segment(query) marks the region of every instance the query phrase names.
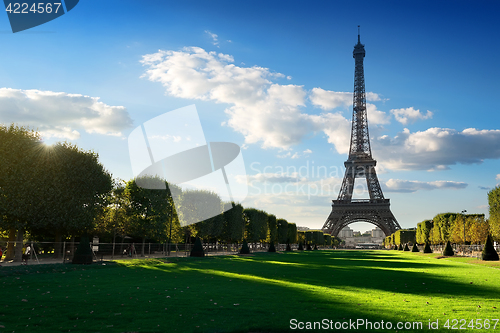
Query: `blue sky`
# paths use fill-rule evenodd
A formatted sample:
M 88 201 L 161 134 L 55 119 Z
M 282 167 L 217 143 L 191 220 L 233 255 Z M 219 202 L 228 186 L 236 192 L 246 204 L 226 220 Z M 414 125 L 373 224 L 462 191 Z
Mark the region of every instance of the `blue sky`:
M 42 130 L 46 143 L 68 140 L 99 153 L 101 162 L 117 177 L 127 180 L 133 177 L 126 139 L 135 127 L 163 113 L 194 104 L 198 111 L 207 141 L 228 141 L 241 145 L 248 178 L 239 177 L 251 187 L 243 206 L 258 208 L 309 228 L 321 228 L 330 211 L 330 200 L 337 198 L 349 141 L 354 72 L 353 47 L 357 40 L 357 25 L 361 25 L 361 40 L 366 49 L 365 74 L 373 157 L 378 161 L 377 170 L 386 198 L 391 198 L 391 208 L 402 227 L 410 227 L 441 212 L 466 210 L 472 213 L 487 213 L 487 191 L 500 183 L 500 120 L 498 101 L 500 67 L 497 62 L 500 2 L 494 1 L 185 1 L 181 1 L 85 0 L 60 18 L 29 30 L 12 34 L 6 13 L 0 16 L 0 35 L 3 41 L 0 62 L 0 122 L 28 125 Z M 362 230 L 371 229 L 373 225 L 363 224 L 354 227 Z M 357 197 L 367 195 L 359 185 Z

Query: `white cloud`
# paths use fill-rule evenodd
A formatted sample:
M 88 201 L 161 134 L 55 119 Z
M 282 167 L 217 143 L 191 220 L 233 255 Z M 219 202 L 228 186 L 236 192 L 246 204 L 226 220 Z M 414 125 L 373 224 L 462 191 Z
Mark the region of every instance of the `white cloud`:
M 372 92 L 368 92 L 367 91 L 366 96 L 367 101 L 380 101 L 382 100 L 378 94 Z M 383 99 L 386 100 L 388 99 Z
M 304 210 L 305 207 L 309 212 L 314 212 L 313 217 L 317 218 L 318 214 L 325 219 L 328 217 L 329 212 L 320 210 L 318 213 L 315 208 L 307 209 L 313 207 L 328 207 L 331 203 L 332 199 L 330 195 L 316 195 L 312 196 L 307 194 L 281 194 L 265 193 L 267 194 L 249 195 L 245 200 L 244 205 L 254 207 L 258 207 L 268 212 L 275 212 L 279 206 L 280 206 L 286 209 L 286 215 L 280 214 L 278 215 L 287 219 L 294 224 L 295 219 L 287 215 L 296 215 L 301 217 L 305 217 Z M 322 225 L 317 228 L 322 228 Z
M 389 124 L 390 122 L 390 117 L 384 112 L 376 109 L 378 108 L 373 104 L 367 102 L 366 106 L 368 122 L 370 124 L 378 125 L 385 124 Z
M 284 154 L 279 155 L 281 154 L 279 154 L 276 156 L 279 158 L 286 158 L 291 156 L 291 152 L 288 152 Z
M 328 142 L 334 145 L 338 153 L 342 154 L 346 154 L 349 152 L 350 140 L 351 122 L 344 117 L 338 113 L 329 113 L 318 116 L 309 116 L 315 124 L 317 129 L 322 129 L 328 137 Z
M 181 141 L 183 137 L 179 136 L 171 135 L 166 134 L 168 135 L 154 135 L 149 138 L 154 139 L 158 139 L 167 142 L 172 142 L 176 143 Z M 186 137 L 185 140 L 190 141 L 190 139 Z
M 209 100 L 230 105 L 225 111 L 229 117 L 226 124 L 238 132 L 244 135 L 246 144 L 262 142 L 262 148 L 279 148 L 287 151 L 293 145 L 300 143 L 304 136 L 312 132 L 325 132 L 329 138 L 329 142 L 335 144 L 338 151 L 345 151 L 345 143 L 349 144 L 349 136 L 350 122 L 339 114 L 331 114 L 311 115 L 301 112 L 300 108 L 305 106 L 306 92 L 301 85 L 283 85 L 273 82 L 274 79 L 285 78 L 284 74 L 271 72 L 268 68 L 258 67 L 241 67 L 233 64 L 234 59 L 230 56 L 206 51 L 197 47 L 190 47 L 177 51 L 163 51 L 143 56 L 142 62 L 147 68 L 144 78 L 161 83 L 165 87 L 167 94 L 177 97 L 191 99 Z
M 429 182 L 413 181 L 394 179 L 389 179 L 386 183 L 385 181 L 384 191 L 389 192 L 401 192 L 406 193 L 415 192 L 419 190 L 449 189 L 462 189 L 466 188 L 469 184 L 463 182 L 445 181 L 435 181 Z
M 89 133 L 95 133 L 107 135 L 122 136 L 122 131 L 132 126 L 132 122 L 125 107 L 121 106 L 110 106 L 99 101 L 99 97 L 91 97 L 78 94 L 72 94 L 61 92 L 0 88 L 0 123 L 16 123 L 37 128 L 45 138 L 55 137 L 59 138 L 76 139 L 81 136 L 77 129 L 82 129 Z
M 230 55 L 219 53 L 218 56 L 221 60 L 228 62 L 234 62 L 234 58 Z
M 292 156 L 291 158 L 294 159 L 298 159 L 300 157 L 298 153 L 299 152 L 295 152 Z
M 498 174 L 497 173 L 496 178 L 497 181 L 500 180 L 500 174 Z
M 383 136 L 375 139 L 372 143 L 374 158 L 378 160 L 385 168 L 395 170 L 444 170 L 457 163 L 466 164 L 482 163 L 486 159 L 500 159 L 500 130 L 478 130 L 471 128 L 460 131 L 443 128 L 430 128 L 426 130 L 413 133 L 406 129 L 393 138 Z
M 349 92 L 342 92 L 328 91 L 321 88 L 313 88 L 309 97 L 313 105 L 317 106 L 326 111 L 335 109 L 336 108 L 342 106 L 346 108 L 352 105 L 353 93 Z
M 313 105 L 317 106 L 324 110 L 328 111 L 343 106 L 341 107 L 347 108 L 353 104 L 353 92 L 340 92 L 325 90 L 321 88 L 312 88 L 309 98 Z M 367 101 L 380 101 L 381 99 L 378 94 L 371 92 L 367 92 L 366 97 Z
M 307 150 L 303 151 L 304 154 L 311 154 L 312 152 L 313 151 L 309 149 L 305 149 Z
M 253 175 L 247 175 L 247 184 L 251 184 L 254 182 L 267 183 L 265 182 L 272 183 L 290 183 L 305 182 L 307 179 L 304 177 L 300 177 L 298 173 L 287 174 L 269 173 L 260 173 Z M 241 180 L 241 175 L 240 178 Z
M 433 114 L 431 111 L 427 110 L 426 114 L 421 113 L 419 109 L 415 110 L 412 106 L 408 108 L 394 109 L 390 110 L 390 111 L 394 116 L 397 121 L 404 125 L 407 125 L 408 123 L 412 123 L 419 119 L 421 120 L 428 119 L 432 118 Z
M 205 34 L 206 32 L 210 37 L 211 39 L 212 37 L 212 42 L 215 46 L 219 47 L 218 36 L 218 35 L 207 30 L 205 30 Z
M 244 136 L 246 145 L 258 143 L 264 148 L 278 148 L 287 153 L 280 153 L 278 157 L 284 158 L 301 155 L 290 151 L 291 147 L 299 143 L 309 134 L 322 132 L 326 134 L 328 142 L 333 144 L 338 153 L 347 154 L 349 150 L 351 125 L 351 121 L 338 112 L 326 112 L 339 106 L 348 107 L 352 104 L 352 93 L 328 91 L 318 87 L 313 89 L 308 93 L 303 86 L 290 84 L 286 85 L 276 83 L 277 79 L 287 78 L 283 74 L 272 72 L 267 68 L 257 66 L 249 67 L 235 65 L 232 56 L 214 52 L 209 52 L 197 47 L 190 47 L 177 51 L 163 51 L 143 56 L 142 62 L 146 69 L 144 76 L 151 81 L 160 82 L 165 88 L 167 94 L 180 98 L 204 100 L 227 104 L 226 113 L 229 119 L 224 123 Z M 393 138 L 385 135 L 372 140 L 372 151 L 382 169 L 403 170 L 444 170 L 457 163 L 479 163 L 488 158 L 500 158 L 500 131 L 468 129 L 461 131 L 443 128 L 430 128 L 424 131 L 412 133 L 406 129 Z M 420 119 L 432 118 L 432 112 L 423 113 L 411 108 L 390 110 L 398 121 L 408 123 Z M 367 103 L 368 120 L 371 125 L 381 125 L 389 123 L 388 114 L 377 109 L 373 103 Z M 326 111 L 320 114 L 309 114 L 302 111 L 308 101 Z M 367 92 L 367 101 L 382 101 L 378 94 Z

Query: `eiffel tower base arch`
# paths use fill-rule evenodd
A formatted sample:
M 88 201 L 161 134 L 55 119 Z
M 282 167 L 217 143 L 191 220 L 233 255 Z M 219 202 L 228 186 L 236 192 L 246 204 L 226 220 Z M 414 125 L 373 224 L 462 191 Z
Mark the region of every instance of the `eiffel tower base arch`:
M 389 199 L 369 199 L 367 200 L 332 200 L 332 211 L 324 224 L 323 231 L 332 235 L 333 236 L 338 236 L 339 232 L 346 226 L 355 222 L 368 222 L 374 224 L 382 230 L 387 237 L 401 228 L 390 209 L 390 204 Z

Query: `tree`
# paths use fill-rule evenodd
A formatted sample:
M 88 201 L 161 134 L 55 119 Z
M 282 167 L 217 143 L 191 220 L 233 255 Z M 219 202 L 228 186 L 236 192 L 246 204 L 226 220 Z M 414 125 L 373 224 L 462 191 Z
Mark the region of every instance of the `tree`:
M 80 149 L 76 146 L 65 142 L 47 146 L 40 139 L 37 133 L 24 128 L 12 125 L 8 128 L 0 127 L 0 158 L 2 162 L 0 168 L 0 212 L 3 228 L 18 230 L 17 241 L 22 241 L 25 229 L 34 234 L 42 233 L 55 235 L 56 242 L 60 243 L 63 234 L 84 235 L 94 228 L 94 219 L 106 204 L 106 196 L 112 188 L 111 174 L 98 162 L 98 154 Z M 60 254 L 60 247 L 56 247 L 55 255 Z
M 106 198 L 112 189 L 112 178 L 110 173 L 99 163 L 97 154 L 91 151 L 80 150 L 77 146 L 67 143 L 58 143 L 37 157 L 39 171 L 44 173 L 37 176 L 44 185 L 41 195 L 44 199 L 35 201 L 37 211 L 35 221 L 29 229 L 34 233 L 50 230 L 54 230 L 56 240 L 56 244 L 61 242 L 63 235 L 79 236 L 88 234 L 94 227 L 96 218 L 107 204 Z M 60 247 L 56 246 L 55 257 L 60 255 Z
M 287 242 L 288 236 L 288 224 L 287 220 L 283 219 L 277 219 L 278 238 L 278 242 L 281 244 L 283 244 Z
M 275 242 L 271 242 L 269 247 L 268 252 L 276 252 L 276 249 L 274 243 Z
M 9 241 L 7 249 L 7 259 L 14 259 L 14 252 L 16 255 L 16 261 L 21 261 L 22 249 L 22 237 L 27 226 L 32 216 L 31 202 L 33 198 L 29 194 L 33 189 L 33 183 L 32 176 L 36 166 L 35 152 L 42 147 L 40 134 L 26 127 L 18 127 L 13 124 L 8 127 L 0 124 L 0 229 L 9 230 Z M 14 250 L 14 242 L 17 238 L 18 245 Z M 16 230 L 20 231 L 16 235 Z
M 313 233 L 314 245 L 323 245 L 325 241 L 323 231 L 319 230 L 314 230 Z
M 488 237 L 489 233 L 490 226 L 489 225 L 489 221 L 485 219 L 484 214 L 480 214 L 482 215 L 474 216 L 469 217 L 473 220 L 471 229 L 469 233 L 471 243 L 474 244 L 480 244 Z
M 223 204 L 217 193 L 205 190 L 187 190 L 182 193 L 181 202 L 180 206 L 177 210 L 182 226 L 186 226 L 196 224 L 195 228 L 200 230 L 206 235 L 204 236 L 215 234 L 218 236 L 222 231 L 222 225 L 214 225 L 214 220 L 212 218 L 223 213 Z
M 434 226 L 438 226 L 440 241 L 441 244 L 450 240 L 451 233 L 452 231 L 452 227 L 456 218 L 457 214 L 453 213 L 442 213 L 444 214 L 440 214 L 436 215 L 433 219 L 433 222 Z
M 433 223 L 432 224 L 432 220 L 425 220 L 417 224 L 416 239 L 416 243 L 420 244 L 424 244 L 429 242 L 430 240 L 430 235 Z
M 303 246 L 306 242 L 306 240 L 305 231 L 297 231 L 297 240 L 299 244 L 303 244 Z
M 128 224 L 128 213 L 130 209 L 130 203 L 125 193 L 125 182 L 118 179 L 114 181 L 113 190 L 108 195 L 107 200 L 108 204 L 98 215 L 95 220 L 94 229 L 92 233 L 101 237 L 107 237 L 112 238 L 113 246 L 113 256 L 115 251 L 116 236 L 121 237 L 121 247 L 119 253 L 123 253 L 123 241 L 125 236 L 126 236 Z
M 130 220 L 129 231 L 132 235 L 142 238 L 142 243 L 141 256 L 144 256 L 145 244 L 146 239 L 165 239 L 167 235 L 166 228 L 167 220 L 169 217 L 169 213 L 173 210 L 170 191 L 166 182 L 158 177 L 142 177 L 139 181 L 144 187 L 138 187 L 138 179 L 134 179 L 127 182 L 125 189 L 125 195 L 127 195 L 130 201 L 130 205 L 131 209 L 129 213 Z M 166 189 L 150 189 L 153 188 L 162 188 L 154 185 L 163 183 Z M 149 183 L 153 185 L 149 186 L 144 186 Z
M 248 241 L 254 243 L 264 241 L 267 237 L 268 228 L 267 215 L 265 212 L 252 208 L 247 208 L 249 209 L 244 209 L 244 213 L 247 218 L 247 237 Z
M 297 243 L 298 237 L 297 231 L 297 227 L 295 223 L 288 223 L 287 228 L 287 243 L 293 244 Z
M 196 191 L 185 191 L 182 196 L 180 211 L 182 225 L 193 225 L 196 232 L 197 236 L 207 241 L 210 239 L 214 240 L 219 238 L 222 234 L 224 225 L 224 218 L 222 214 L 224 206 L 218 194 L 208 191 L 198 190 Z M 203 220 L 205 216 L 213 216 L 204 220 Z
M 497 261 L 499 260 L 499 256 L 495 249 L 490 235 L 488 235 L 482 252 L 482 260 L 489 261 Z
M 337 247 L 341 244 L 342 240 L 336 236 L 334 237 L 332 237 L 332 246 Z
M 243 213 L 243 208 L 241 204 L 236 204 L 231 202 L 229 203 L 225 203 L 224 206 L 225 211 L 223 215 L 224 218 L 224 222 L 222 238 L 229 243 L 238 243 L 242 241 L 244 237 L 245 232 L 246 222 Z
M 332 246 L 332 236 L 329 234 L 323 234 L 324 240 L 324 245 L 328 247 Z
M 453 248 L 452 247 L 450 241 L 447 241 L 445 248 L 443 252 L 443 256 L 453 256 L 454 254 Z
M 197 237 L 193 248 L 190 253 L 190 256 L 193 257 L 204 257 L 205 255 L 201 240 L 199 237 Z
M 278 239 L 277 234 L 278 230 L 277 229 L 277 220 L 275 215 L 271 214 L 269 214 L 267 218 L 268 224 L 269 235 L 268 240 L 269 243 L 273 243 L 277 242 Z
M 430 233 L 430 242 L 433 244 L 441 244 L 442 242 L 441 236 L 440 229 L 438 224 L 433 224 L 433 226 Z
M 248 244 L 246 240 L 244 240 L 242 246 L 242 248 L 241 248 L 239 253 L 242 254 L 250 254 L 250 250 L 248 246 Z
M 489 192 L 488 191 L 489 214 L 489 222 L 491 235 L 494 240 L 500 241 L 500 186 L 498 186 Z
M 412 252 L 419 252 L 419 250 L 416 243 L 414 243 L 412 248 L 411 251 Z
M 414 230 L 406 230 L 400 229 L 402 230 L 398 230 L 394 233 L 395 237 L 395 243 L 399 245 L 400 244 L 409 243 L 415 243 L 415 237 L 416 231 Z
M 93 258 L 92 251 L 90 245 L 89 238 L 86 236 L 82 236 L 78 247 L 73 257 L 72 262 L 74 264 L 92 264 L 93 262 Z

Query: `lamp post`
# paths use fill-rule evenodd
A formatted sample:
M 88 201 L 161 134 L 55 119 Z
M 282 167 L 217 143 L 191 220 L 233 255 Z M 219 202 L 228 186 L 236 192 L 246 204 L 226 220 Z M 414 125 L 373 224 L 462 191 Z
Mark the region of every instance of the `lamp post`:
M 463 210 L 462 209 L 461 214 L 464 215 L 463 217 L 464 229 L 463 227 L 464 231 L 463 229 L 464 237 L 464 246 L 463 255 L 465 255 L 465 252 L 466 238 L 465 230 L 466 226 L 466 221 L 465 217 L 464 213 L 468 212 L 466 211 L 468 210 Z
M 167 251 L 167 256 L 170 256 L 171 237 L 172 231 L 172 227 L 173 219 L 172 214 L 173 216 L 173 212 L 172 203 L 170 206 L 170 212 L 169 216 L 170 220 L 169 231 L 169 235 Z

